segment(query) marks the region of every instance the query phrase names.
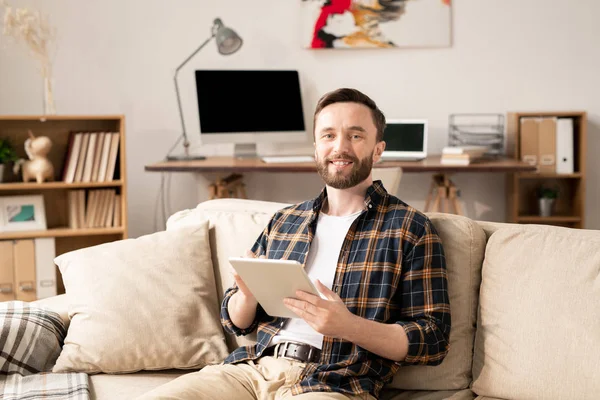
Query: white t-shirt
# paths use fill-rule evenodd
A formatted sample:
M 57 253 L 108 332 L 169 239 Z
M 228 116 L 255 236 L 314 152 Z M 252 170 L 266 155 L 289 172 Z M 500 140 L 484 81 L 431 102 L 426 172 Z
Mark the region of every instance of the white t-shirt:
M 346 216 L 330 216 L 321 212 L 318 219 L 316 233 L 311 244 L 305 269 L 311 281 L 320 280 L 327 288 L 332 289 L 341 248 L 348 231 L 354 220 L 359 216 L 362 211 Z M 323 335 L 317 332 L 301 318 L 293 318 L 288 320 L 278 334 L 272 339 L 271 344 L 287 341 L 306 343 L 320 349 L 322 348 Z

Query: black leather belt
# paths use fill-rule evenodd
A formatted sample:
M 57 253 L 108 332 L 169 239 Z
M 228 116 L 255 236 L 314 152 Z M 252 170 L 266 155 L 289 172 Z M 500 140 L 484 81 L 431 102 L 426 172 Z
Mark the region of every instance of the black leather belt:
M 292 342 L 282 342 L 270 347 L 263 352 L 262 356 L 270 356 L 288 358 L 304 362 L 318 362 L 321 354 L 321 350 L 317 348 L 307 344 Z

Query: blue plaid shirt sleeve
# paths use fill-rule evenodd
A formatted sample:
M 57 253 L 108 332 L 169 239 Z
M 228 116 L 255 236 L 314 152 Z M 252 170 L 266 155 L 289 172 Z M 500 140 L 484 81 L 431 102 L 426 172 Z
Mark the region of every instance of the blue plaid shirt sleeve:
M 238 290 L 237 286 L 234 282 L 234 286 L 226 290 L 221 306 L 220 315 L 221 324 L 226 332 L 239 336 L 247 335 L 255 331 L 263 315 L 267 314 L 266 313 L 259 304 L 257 307 L 256 315 L 252 324 L 248 327 L 244 329 L 241 329 L 234 325 L 231 319 L 228 309 L 228 305 L 231 298 Z M 267 242 L 270 224 L 269 224 L 257 239 L 251 250 L 255 255 L 257 257 L 261 255 L 266 254 Z
M 401 279 L 400 304 L 402 304 L 401 320 L 396 323 L 403 326 L 408 338 L 409 348 L 407 356 L 404 361 L 399 362 L 400 365 L 439 365 L 443 360 L 448 352 L 451 321 L 445 256 L 441 240 L 431 222 L 427 221 L 423 227 L 422 232 L 411 251 L 406 256 L 403 263 Z

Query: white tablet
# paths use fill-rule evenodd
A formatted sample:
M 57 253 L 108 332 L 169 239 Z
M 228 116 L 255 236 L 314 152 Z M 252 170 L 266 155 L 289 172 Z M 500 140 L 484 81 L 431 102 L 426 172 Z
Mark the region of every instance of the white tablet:
M 299 262 L 292 260 L 282 260 L 230 257 L 229 262 L 239 275 L 268 315 L 287 318 L 300 318 L 285 306 L 283 299 L 288 297 L 296 298 L 296 291 L 300 290 L 320 296 L 318 291 Z

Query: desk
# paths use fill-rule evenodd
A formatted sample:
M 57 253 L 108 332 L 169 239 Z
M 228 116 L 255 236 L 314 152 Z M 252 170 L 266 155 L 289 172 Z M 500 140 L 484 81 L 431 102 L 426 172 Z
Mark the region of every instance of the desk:
M 453 212 L 459 215 L 463 214 L 458 201 L 461 192 L 450 179 L 450 174 L 469 172 L 502 173 L 535 172 L 535 167 L 515 159 L 503 158 L 483 161 L 464 166 L 442 164 L 440 155 L 434 155 L 420 161 L 386 161 L 376 164 L 376 168 L 387 168 L 402 167 L 402 173 L 434 173 L 427 197 L 424 211 L 428 212 L 433 211 Z M 240 174 L 254 172 L 281 173 L 288 172 L 296 172 L 313 173 L 317 171 L 314 163 L 265 163 L 259 158 L 240 159 L 230 156 L 221 157 L 209 157 L 204 160 L 182 161 L 163 161 L 144 166 L 146 171 L 155 172 L 185 172 L 204 173 L 215 172 L 230 175 L 226 178 L 218 180 L 209 186 L 210 198 L 236 196 L 235 192 L 246 197 Z M 228 182 L 233 182 L 233 186 Z
M 316 166 L 312 163 L 263 163 L 260 158 L 238 159 L 230 156 L 210 157 L 204 160 L 180 161 L 162 161 L 145 166 L 145 171 L 156 172 L 208 172 L 231 173 L 260 172 L 316 172 Z M 420 161 L 386 161 L 375 164 L 378 168 L 401 167 L 404 173 L 418 173 L 423 172 L 447 174 L 465 172 L 497 172 L 501 173 L 534 172 L 535 167 L 515 159 L 502 158 L 491 161 L 480 162 L 465 166 L 447 165 L 441 164 L 440 155 L 428 157 Z

